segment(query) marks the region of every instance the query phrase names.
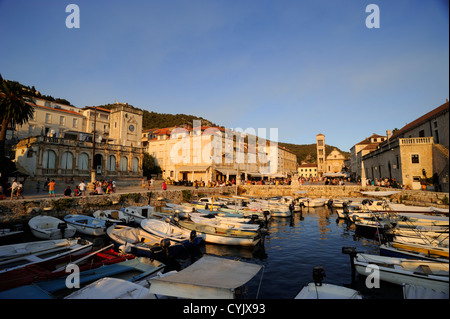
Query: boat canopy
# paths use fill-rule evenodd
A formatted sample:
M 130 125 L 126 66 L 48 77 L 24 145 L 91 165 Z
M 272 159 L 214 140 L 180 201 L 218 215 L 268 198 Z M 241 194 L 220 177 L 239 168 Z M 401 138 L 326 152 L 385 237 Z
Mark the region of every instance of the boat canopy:
M 245 284 L 258 273 L 262 266 L 254 264 L 210 256 L 204 256 L 188 267 L 176 273 L 171 274 L 161 278 L 152 279 L 149 291 L 150 293 L 182 298 L 199 299 L 233 299 L 235 289 Z

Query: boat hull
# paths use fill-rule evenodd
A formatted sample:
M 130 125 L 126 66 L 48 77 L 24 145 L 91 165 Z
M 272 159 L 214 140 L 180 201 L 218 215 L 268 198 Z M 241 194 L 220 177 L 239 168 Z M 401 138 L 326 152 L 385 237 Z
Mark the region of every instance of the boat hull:
M 354 259 L 355 270 L 362 275 L 367 276 L 374 271 L 373 265 L 377 266 L 379 272 L 380 280 L 399 285 L 408 284 L 427 288 L 449 293 L 449 285 L 448 264 L 421 260 L 416 260 L 376 256 L 369 256 L 362 254 L 358 254 Z

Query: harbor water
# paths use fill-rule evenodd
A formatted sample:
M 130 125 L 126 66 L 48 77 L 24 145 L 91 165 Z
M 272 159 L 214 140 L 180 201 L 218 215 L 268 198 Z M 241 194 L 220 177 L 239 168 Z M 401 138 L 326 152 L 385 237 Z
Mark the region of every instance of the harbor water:
M 355 247 L 357 251 L 372 254 L 379 254 L 378 241 L 374 238 L 365 238 L 355 236 L 355 225 L 338 218 L 333 209 L 324 206 L 316 208 L 303 208 L 303 212 L 294 212 L 292 217 L 272 217 L 268 223 L 268 231 L 261 245 L 252 248 L 246 247 L 206 244 L 202 248 L 202 253 L 240 261 L 258 264 L 263 266 L 259 273 L 246 285 L 243 297 L 247 299 L 293 299 L 305 285 L 313 281 L 313 267 L 322 266 L 325 271 L 324 283 L 339 285 L 359 290 L 364 299 L 402 299 L 402 287 L 380 281 L 380 288 L 366 288 L 366 277 L 356 274 L 354 282 L 352 278 L 350 256 L 342 253 L 342 247 Z M 108 236 L 89 236 L 76 234 L 93 242 L 94 250 L 110 244 Z M 26 237 L 30 240 L 38 240 L 29 233 Z
M 356 275 L 353 282 L 349 255 L 342 254 L 342 247 L 355 247 L 357 251 L 372 254 L 379 254 L 379 244 L 376 238 L 356 237 L 354 224 L 338 218 L 334 210 L 325 206 L 314 208 L 303 208 L 302 212 L 295 212 L 292 217 L 284 218 L 279 217 L 270 219 L 268 230 L 263 246 L 258 249 L 245 249 L 227 246 L 219 247 L 207 244 L 205 248 L 207 253 L 263 265 L 263 269 L 248 283 L 247 298 L 270 299 L 294 299 L 303 286 L 313 281 L 313 267 L 322 266 L 325 271 L 324 283 L 339 285 L 355 289 L 361 292 L 363 298 L 372 299 L 402 299 L 402 287 L 381 281 L 379 288 L 367 288 L 366 283 L 366 277 Z

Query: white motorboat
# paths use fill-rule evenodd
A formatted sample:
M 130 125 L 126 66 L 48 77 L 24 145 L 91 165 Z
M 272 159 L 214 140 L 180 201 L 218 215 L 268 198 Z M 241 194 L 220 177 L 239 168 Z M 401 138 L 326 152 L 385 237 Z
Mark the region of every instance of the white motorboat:
M 149 289 L 146 287 L 130 281 L 118 278 L 108 277 L 104 277 L 80 289 L 65 297 L 64 299 L 156 299 L 155 294 L 149 293 Z
M 159 237 L 160 239 L 167 238 L 174 241 L 178 242 L 190 239 L 192 232 L 172 224 L 168 221 L 164 220 L 150 219 L 146 219 L 141 222 L 140 226 L 146 231 L 154 235 Z
M 28 224 L 33 235 L 37 238 L 47 240 L 54 239 L 58 239 L 69 238 L 73 237 L 76 232 L 76 228 L 69 224 L 55 217 L 51 216 L 40 215 L 34 217 L 29 220 Z
M 327 199 L 321 198 L 305 198 L 307 199 L 303 199 L 302 202 L 306 207 L 320 207 L 324 206 L 327 201 Z
M 141 221 L 147 218 L 151 218 L 153 214 L 155 211 L 154 207 L 149 205 L 145 205 L 147 206 L 133 206 L 127 207 L 122 209 L 123 213 L 128 216 L 128 222 L 134 222 L 139 225 Z
M 358 253 L 354 258 L 354 263 L 356 271 L 360 274 L 366 276 L 373 273 L 374 269 L 379 271 L 380 280 L 390 282 L 399 285 L 406 284 L 410 284 L 448 293 L 449 291 L 449 264 L 445 263 L 430 261 L 414 259 L 396 258 Z
M 301 291 L 297 295 L 294 299 L 362 299 L 361 294 L 356 290 L 332 284 L 322 283 L 325 276 L 325 269 L 321 266 L 317 266 L 313 268 L 313 278 L 314 282 L 310 283 L 303 287 Z
M 195 230 L 198 236 L 202 237 L 206 243 L 210 243 L 226 245 L 247 246 L 255 246 L 259 243 L 261 239 L 261 235 L 255 232 L 233 229 L 216 227 L 209 225 L 196 223 L 192 221 L 180 219 L 175 222 L 182 228 L 191 231 Z
M 106 220 L 98 219 L 92 216 L 73 214 L 65 215 L 64 219 L 66 222 L 76 228 L 80 233 L 88 235 L 97 236 L 106 235 Z
M 93 213 L 93 217 L 97 218 L 98 219 L 104 220 L 111 223 L 118 223 L 116 224 L 123 223 L 128 223 L 128 217 L 130 217 L 120 210 L 98 210 Z
M 353 289 L 331 284 L 323 283 L 320 286 L 315 283 L 309 283 L 299 292 L 295 299 L 362 299 L 361 294 L 357 291 Z
M 238 218 L 222 218 L 213 216 L 210 218 L 198 213 L 189 213 L 191 220 L 197 223 L 202 224 L 210 225 L 216 227 L 232 229 L 236 229 L 248 231 L 252 231 L 256 232 L 261 227 L 256 224 L 249 224 L 245 222 L 241 222 L 233 220 Z

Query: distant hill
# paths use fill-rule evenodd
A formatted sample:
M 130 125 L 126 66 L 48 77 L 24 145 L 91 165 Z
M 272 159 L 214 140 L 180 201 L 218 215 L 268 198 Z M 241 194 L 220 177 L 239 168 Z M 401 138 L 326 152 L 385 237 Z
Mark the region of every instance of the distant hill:
M 203 126 L 219 126 L 214 123 L 201 117 L 193 115 L 181 114 L 174 114 L 151 112 L 141 109 L 143 112 L 143 129 L 149 129 L 170 127 L 175 126 L 192 125 L 194 120 L 200 120 Z M 98 105 L 95 107 L 100 107 L 108 109 L 112 109 L 116 104 L 106 104 L 104 105 Z M 128 106 L 139 109 L 129 104 Z

